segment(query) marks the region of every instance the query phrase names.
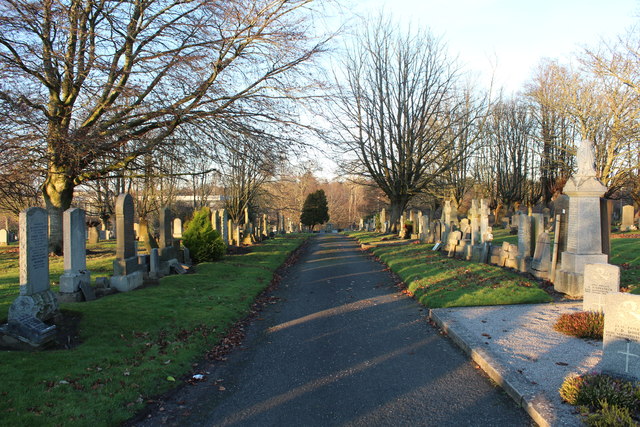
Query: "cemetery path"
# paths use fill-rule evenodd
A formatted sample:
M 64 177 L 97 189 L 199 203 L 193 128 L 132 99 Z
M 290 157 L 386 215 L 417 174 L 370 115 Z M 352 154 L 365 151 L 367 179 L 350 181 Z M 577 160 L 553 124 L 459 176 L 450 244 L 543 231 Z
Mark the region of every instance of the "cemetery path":
M 355 241 L 342 235 L 328 234 L 313 237 L 307 250 L 284 278 L 274 294 L 281 301 L 266 308 L 259 318 L 250 326 L 243 346 L 232 353 L 227 361 L 211 367 L 208 384 L 169 398 L 163 409 L 138 425 L 171 424 L 175 425 L 258 426 L 340 425 L 363 426 L 379 425 L 516 426 L 534 425 L 527 414 L 475 367 L 459 349 L 427 322 L 428 310 L 397 290 L 394 279 L 381 265 L 359 249 Z

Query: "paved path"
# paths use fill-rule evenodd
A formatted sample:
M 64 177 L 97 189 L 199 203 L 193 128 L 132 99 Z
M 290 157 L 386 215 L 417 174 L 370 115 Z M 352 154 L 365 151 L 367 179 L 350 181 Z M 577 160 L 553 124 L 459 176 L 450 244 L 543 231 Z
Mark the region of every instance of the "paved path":
M 224 391 L 212 386 L 194 401 L 185 403 L 187 417 L 175 420 L 178 425 L 255 426 L 325 426 L 342 425 L 357 426 L 418 425 L 441 426 L 528 426 L 532 423 L 523 410 L 479 372 L 462 352 L 427 323 L 428 311 L 409 298 L 397 292 L 392 278 L 381 265 L 362 253 L 354 241 L 341 235 L 321 235 L 313 238 L 308 250 L 285 278 L 276 293 L 282 300 L 266 310 L 250 329 L 246 343 L 210 375 L 223 381 Z

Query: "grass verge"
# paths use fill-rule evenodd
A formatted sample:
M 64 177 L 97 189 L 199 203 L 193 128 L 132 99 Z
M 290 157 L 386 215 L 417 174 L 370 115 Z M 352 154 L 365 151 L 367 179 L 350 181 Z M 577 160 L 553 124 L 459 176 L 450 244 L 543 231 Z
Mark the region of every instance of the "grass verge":
M 52 350 L 30 353 L 3 350 L 0 371 L 0 417 L 3 425 L 116 425 L 128 419 L 143 407 L 149 398 L 169 390 L 193 368 L 193 364 L 221 339 L 232 325 L 250 312 L 253 301 L 270 283 L 276 270 L 303 241 L 305 237 L 293 235 L 274 239 L 254 247 L 251 253 L 227 257 L 221 262 L 199 264 L 195 274 L 164 277 L 159 285 L 107 297 L 88 303 L 62 304 L 62 310 L 70 310 L 81 316 L 79 332 L 83 344 L 69 350 Z M 17 258 L 14 267 L 0 277 L 1 303 L 0 319 L 5 316 L 8 306 L 17 294 Z M 100 268 L 113 258 L 104 254 L 88 261 L 88 269 Z M 0 259 L 0 269 L 13 263 L 9 256 Z
M 496 305 L 549 302 L 553 299 L 534 281 L 500 267 L 449 258 L 431 250 L 432 245 L 422 244 L 407 244 L 400 246 L 374 246 L 370 250 L 395 273 L 400 277 L 407 287 L 407 291 L 422 304 L 430 308 L 464 306 Z M 356 232 L 348 234 L 363 243 L 372 244 L 381 240 L 381 235 L 375 236 L 371 233 Z

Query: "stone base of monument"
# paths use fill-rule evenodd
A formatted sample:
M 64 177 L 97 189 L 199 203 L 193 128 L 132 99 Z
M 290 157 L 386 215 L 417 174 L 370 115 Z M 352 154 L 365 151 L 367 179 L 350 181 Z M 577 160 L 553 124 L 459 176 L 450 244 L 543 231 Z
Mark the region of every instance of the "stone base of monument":
M 606 254 L 575 254 L 568 252 L 563 252 L 562 256 L 561 269 L 557 271 L 554 280 L 554 290 L 568 295 L 574 297 L 583 297 L 583 290 L 584 268 L 586 264 L 608 264 L 608 258 Z
M 10 324 L 15 319 L 19 319 L 25 317 L 33 317 L 43 321 L 51 319 L 59 313 L 59 306 L 57 298 L 54 292 L 50 290 L 48 290 L 29 295 L 21 295 L 16 298 L 11 305 L 8 312 L 8 320 Z
M 71 302 L 82 302 L 84 299 L 82 292 L 78 291 L 76 292 L 60 292 L 57 296 L 59 301 L 62 302 L 66 303 Z
M 137 288 L 143 285 L 143 281 L 144 279 L 142 271 L 136 271 L 126 275 L 117 275 L 111 276 L 110 281 L 110 287 L 119 291 L 120 292 L 127 292 Z
M 517 270 L 524 273 L 529 271 L 531 263 L 532 258 L 527 256 L 516 256 Z

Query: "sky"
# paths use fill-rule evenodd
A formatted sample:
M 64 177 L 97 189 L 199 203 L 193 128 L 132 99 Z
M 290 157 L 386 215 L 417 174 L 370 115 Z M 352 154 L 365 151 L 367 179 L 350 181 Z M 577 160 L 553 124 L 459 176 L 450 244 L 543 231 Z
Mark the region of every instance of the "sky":
M 477 72 L 480 79 L 487 82 L 495 67 L 495 81 L 508 92 L 518 91 L 532 74 L 532 70 L 542 58 L 555 58 L 564 63 L 583 46 L 595 46 L 603 38 L 610 40 L 625 33 L 627 29 L 640 20 L 640 0 L 351 0 L 350 11 L 364 15 L 374 13 L 383 8 L 401 22 L 415 26 L 428 26 L 435 35 L 440 36 L 448 44 L 450 53 L 456 55 L 469 71 Z

